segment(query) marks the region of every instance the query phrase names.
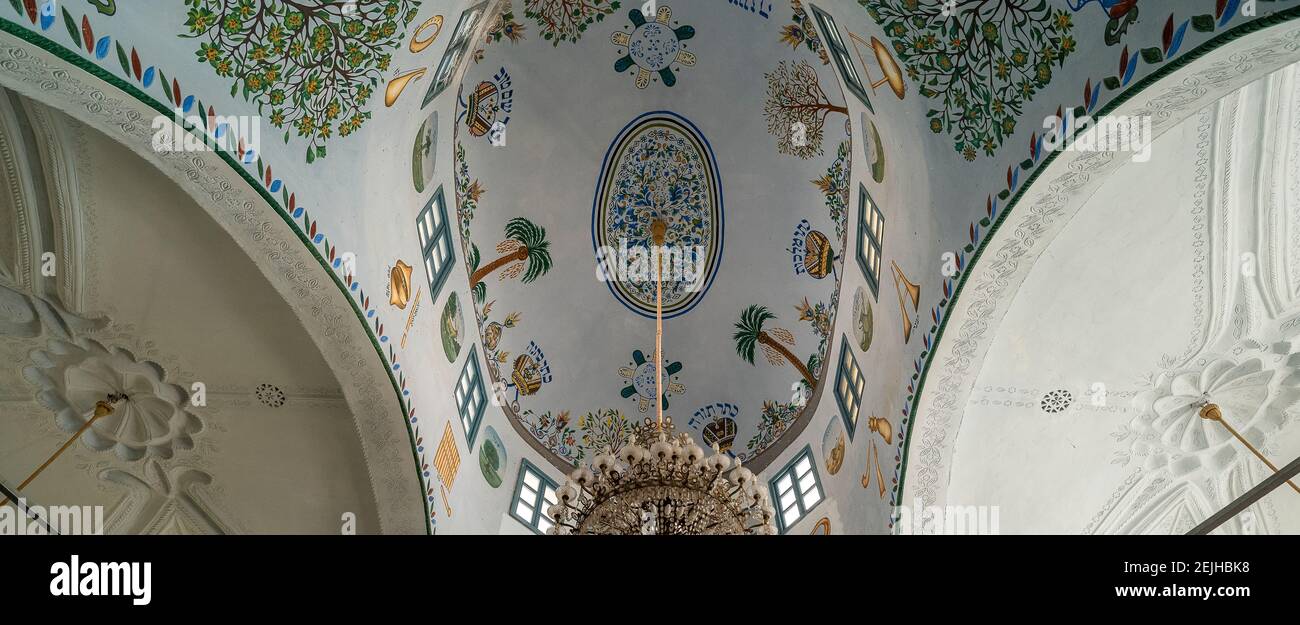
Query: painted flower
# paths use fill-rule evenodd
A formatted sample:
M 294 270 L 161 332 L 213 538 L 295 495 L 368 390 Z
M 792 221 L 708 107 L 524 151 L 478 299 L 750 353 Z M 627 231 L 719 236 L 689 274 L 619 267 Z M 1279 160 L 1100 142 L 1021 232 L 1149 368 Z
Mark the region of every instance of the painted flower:
M 1000 39 L 1000 35 L 997 24 L 991 21 L 989 22 L 985 22 L 981 27 L 981 33 L 985 40 L 990 43 L 996 45 Z
M 211 25 L 215 16 L 212 11 L 206 8 L 196 8 L 189 11 L 186 25 L 190 27 L 190 32 L 201 32 L 207 30 Z
M 181 387 L 166 382 L 164 370 L 155 363 L 138 359 L 129 351 L 119 348 L 110 349 L 91 339 L 84 338 L 71 342 L 53 339 L 46 349 L 31 352 L 32 365 L 23 370 L 25 377 L 39 388 L 37 399 L 56 414 L 56 423 L 65 431 L 76 432 L 93 416 L 96 403 L 113 394 L 125 395 L 127 399 L 115 405 L 113 412 L 96 420 L 80 439 L 88 446 L 99 451 L 112 449 L 123 459 L 136 460 L 148 455 L 170 459 L 176 449 L 188 449 L 193 447 L 192 436 L 204 427 L 198 417 L 186 410 L 187 394 Z
M 1052 75 L 1051 67 L 1046 61 L 1038 65 L 1036 69 L 1036 79 L 1043 84 L 1050 82 Z
M 781 34 L 781 41 L 788 44 L 793 48 L 796 48 L 805 41 L 805 35 L 803 30 L 798 24 L 790 24 L 783 27 Z

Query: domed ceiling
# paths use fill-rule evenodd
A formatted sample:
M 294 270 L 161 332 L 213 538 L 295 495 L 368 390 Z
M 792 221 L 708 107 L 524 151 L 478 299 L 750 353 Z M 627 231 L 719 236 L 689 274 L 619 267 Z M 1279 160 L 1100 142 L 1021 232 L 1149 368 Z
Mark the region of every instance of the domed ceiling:
M 511 422 L 558 466 L 568 467 L 608 447 L 617 449 L 660 401 L 676 428 L 752 462 L 781 447 L 821 385 L 843 270 L 852 146 L 846 104 L 829 61 L 815 44 L 789 45 L 810 19 L 800 6 L 766 17 L 727 3 L 659 2 L 651 14 L 619 1 L 577 3 L 571 15 L 527 2 L 504 10 L 470 63 L 459 88 L 455 129 L 456 202 L 460 233 L 485 360 Z M 663 362 L 655 363 L 655 266 L 651 259 L 656 223 L 664 228 Z M 656 398 L 655 374 L 662 368 L 664 394 Z
M 372 484 L 385 490 L 380 518 L 432 532 L 530 531 L 510 516 L 511 481 L 525 461 L 552 477 L 612 446 L 660 408 L 703 446 L 717 442 L 753 469 L 780 468 L 806 452 L 816 461 L 827 503 L 786 531 L 882 532 L 902 504 L 944 501 L 961 415 L 985 348 L 979 341 L 1062 221 L 1106 178 L 1113 153 L 1062 152 L 1050 145 L 1080 132 L 1051 124 L 1070 114 L 1148 116 L 1158 137 L 1179 119 L 1265 73 L 1295 61 L 1300 0 L 996 0 L 949 3 L 944 0 L 427 0 L 177 0 L 150 3 L 16 0 L 0 4 L 0 80 L 17 93 L 49 105 L 125 144 L 175 179 L 245 247 L 312 336 L 349 401 L 374 409 L 355 411 Z M 664 359 L 655 361 L 655 270 L 645 253 L 661 233 L 668 250 L 663 287 Z M 221 136 L 223 118 L 261 130 L 235 149 L 189 151 L 191 140 Z M 486 369 L 485 412 L 456 392 Z M 429 238 L 429 215 L 458 231 Z M 184 135 L 180 147 L 151 143 L 160 121 L 165 139 Z

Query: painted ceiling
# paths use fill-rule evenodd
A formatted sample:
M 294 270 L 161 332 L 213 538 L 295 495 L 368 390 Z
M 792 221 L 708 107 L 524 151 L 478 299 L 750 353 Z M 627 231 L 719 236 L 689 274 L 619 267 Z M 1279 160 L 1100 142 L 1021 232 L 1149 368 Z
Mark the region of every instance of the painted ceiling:
M 724 4 L 660 3 L 652 16 L 612 2 L 586 28 L 556 40 L 548 23 L 508 10 L 489 33 L 460 84 L 455 129 L 456 200 L 460 231 L 484 353 L 512 421 L 560 466 L 572 465 L 607 448 L 617 450 L 660 401 L 676 427 L 749 461 L 773 447 L 798 419 L 823 374 L 844 265 L 852 145 L 845 105 L 832 70 L 812 49 L 784 45 L 781 22 Z M 805 129 L 800 153 L 786 148 L 787 123 L 774 108 L 794 103 L 754 91 L 770 79 L 774 88 L 816 89 L 822 109 Z M 655 363 L 655 267 L 650 259 L 655 221 L 665 224 L 663 363 Z M 656 399 L 655 370 L 664 370 L 664 395 Z M 737 338 L 740 323 L 755 336 Z
M 11 0 L 0 5 L 0 82 L 108 134 L 169 174 L 232 235 L 307 327 L 358 418 L 372 489 L 413 499 L 388 511 L 430 532 L 507 530 L 510 481 L 525 459 L 555 475 L 606 446 L 615 447 L 658 405 L 704 446 L 716 442 L 757 469 L 781 467 L 806 448 L 818 459 L 833 532 L 889 532 L 896 506 L 918 493 L 934 501 L 945 498 L 972 354 L 967 351 L 1011 297 L 1000 278 L 975 279 L 978 266 L 1015 276 L 1018 246 L 1045 245 L 1036 221 L 1109 175 L 1096 156 L 1057 153 L 1052 118 L 1142 108 L 1164 133 L 1189 110 L 1293 61 L 1296 0 L 1002 0 L 968 4 L 929 0 L 492 0 L 362 0 L 330 3 L 269 0 L 178 0 L 166 2 Z M 486 372 L 491 404 L 483 421 L 500 469 L 477 477 L 485 442 L 460 426 L 453 388 L 472 357 Z M 416 218 L 440 196 L 446 202 L 455 270 L 439 284 L 424 262 Z M 636 256 L 661 229 L 674 254 L 666 268 L 664 360 L 655 363 L 651 268 Z M 259 133 L 222 151 L 176 152 L 186 138 L 227 136 L 243 116 Z M 846 367 L 863 373 L 848 406 L 833 387 Z M 667 393 L 651 390 L 661 368 Z

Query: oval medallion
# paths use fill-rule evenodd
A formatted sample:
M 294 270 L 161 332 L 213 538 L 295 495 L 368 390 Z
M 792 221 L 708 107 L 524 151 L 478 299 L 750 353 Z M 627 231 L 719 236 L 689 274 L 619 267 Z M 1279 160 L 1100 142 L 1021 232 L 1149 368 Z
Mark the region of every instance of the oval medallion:
M 606 155 L 598 181 L 593 210 L 592 238 L 602 278 L 617 299 L 636 313 L 653 318 L 655 314 L 657 259 L 662 259 L 664 318 L 669 318 L 689 312 L 707 292 L 720 263 L 723 245 L 723 204 L 720 178 L 710 144 L 692 123 L 672 112 L 645 113 L 626 126 L 613 142 Z M 664 225 L 664 249 L 657 255 L 651 228 L 656 221 Z

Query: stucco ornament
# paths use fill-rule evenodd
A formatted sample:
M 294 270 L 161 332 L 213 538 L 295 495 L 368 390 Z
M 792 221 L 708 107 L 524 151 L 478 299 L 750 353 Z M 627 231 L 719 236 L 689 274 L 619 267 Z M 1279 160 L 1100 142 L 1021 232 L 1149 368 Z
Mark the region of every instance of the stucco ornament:
M 96 421 L 82 436 L 83 443 L 98 451 L 112 449 L 124 460 L 136 460 L 148 455 L 161 458 L 171 458 L 176 450 L 193 448 L 192 436 L 203 428 L 200 418 L 184 409 L 189 397 L 181 387 L 165 382 L 165 371 L 155 363 L 138 359 L 129 351 L 116 347 L 108 348 L 91 339 L 81 338 L 73 342 L 52 339 L 46 349 L 33 351 L 31 355 L 32 364 L 23 371 L 30 382 L 39 387 L 38 400 L 56 414 L 56 422 L 64 431 L 75 432 L 91 417 L 96 402 L 111 394 L 124 394 L 128 399 L 115 405 L 114 411 Z
M 31 338 L 47 333 L 51 336 L 61 338 L 69 338 L 73 333 L 91 331 L 102 327 L 108 323 L 106 319 L 88 319 L 66 311 L 57 303 L 0 283 L 0 337 Z
M 1133 405 L 1142 412 L 1129 423 L 1130 450 L 1133 455 L 1145 457 L 1145 467 L 1149 470 L 1167 466 L 1174 475 L 1183 475 L 1202 467 L 1217 472 L 1227 467 L 1241 454 L 1249 455 L 1249 451 L 1241 447 L 1221 424 L 1202 418 L 1199 413 L 1202 403 L 1207 400 L 1219 406 L 1226 420 L 1252 444 L 1259 446 L 1285 422 L 1285 411 L 1300 398 L 1300 373 L 1285 363 L 1276 368 L 1267 368 L 1259 357 L 1239 363 L 1226 359 L 1211 360 L 1203 369 L 1162 374 L 1157 380 L 1153 389 L 1137 394 Z

